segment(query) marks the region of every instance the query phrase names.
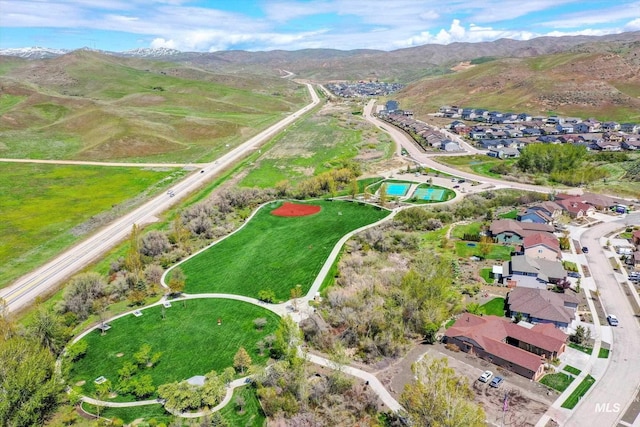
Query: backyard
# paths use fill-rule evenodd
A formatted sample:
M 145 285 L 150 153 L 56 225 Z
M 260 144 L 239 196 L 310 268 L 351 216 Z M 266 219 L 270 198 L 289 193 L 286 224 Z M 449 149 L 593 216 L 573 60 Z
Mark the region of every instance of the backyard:
M 469 258 L 473 256 L 481 258 L 506 261 L 511 258 L 511 254 L 515 249 L 511 246 L 507 246 L 499 244 L 487 243 L 486 244 L 473 242 L 459 241 L 455 241 L 456 255 L 462 258 Z M 483 252 L 483 248 L 486 248 L 487 252 Z
M 233 364 L 234 355 L 241 346 L 249 352 L 254 364 L 263 364 L 267 358 L 266 354 L 260 356 L 255 344 L 266 336 L 274 332 L 280 321 L 277 315 L 263 308 L 244 302 L 222 299 L 190 299 L 182 301 L 173 301 L 171 307 L 156 306 L 141 310 L 142 315 L 137 317 L 132 314 L 109 322 L 111 327 L 103 336 L 99 330 L 94 330 L 82 339 L 88 343 L 86 355 L 71 365 L 70 384 L 82 384 L 82 393 L 90 396 L 94 395 L 96 378 L 103 376 L 115 385 L 119 378 L 118 372 L 125 362 L 131 362 L 143 344 L 151 345 L 153 353 L 162 352 L 159 362 L 150 368 L 140 368 L 138 372 L 143 375 L 150 374 L 155 387 L 169 382 L 185 380 L 195 375 L 203 375 L 213 370 L 220 372 Z M 266 325 L 261 329 L 256 328 L 253 321 L 258 318 L 266 318 Z M 132 395 L 118 396 L 116 400 L 135 400 Z
M 257 298 L 261 289 L 275 292 L 276 301 L 289 300 L 291 290 L 300 284 L 303 294 L 307 292 L 336 243 L 347 233 L 386 217 L 390 212 L 372 206 L 349 202 L 317 200 L 312 203 L 321 207 L 321 211 L 315 215 L 296 217 L 283 217 L 272 215 L 271 211 L 280 206 L 281 202 L 274 202 L 262 207 L 244 228 L 180 265 L 186 276 L 185 292 L 192 293 L 210 292 L 239 294 Z

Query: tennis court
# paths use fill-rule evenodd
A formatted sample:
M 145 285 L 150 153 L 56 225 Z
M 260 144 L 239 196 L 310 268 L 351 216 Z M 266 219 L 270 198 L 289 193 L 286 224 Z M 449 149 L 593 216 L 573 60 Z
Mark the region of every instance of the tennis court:
M 429 201 L 441 201 L 444 199 L 445 191 L 444 189 L 428 188 L 418 188 L 413 195 L 414 198 Z
M 387 195 L 392 196 L 405 196 L 409 189 L 411 184 L 407 183 L 386 183 L 387 189 L 386 187 L 386 191 Z

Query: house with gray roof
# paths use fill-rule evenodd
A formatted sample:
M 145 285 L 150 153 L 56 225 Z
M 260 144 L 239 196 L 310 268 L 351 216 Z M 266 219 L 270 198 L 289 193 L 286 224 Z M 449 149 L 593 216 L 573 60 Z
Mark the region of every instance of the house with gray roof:
M 540 281 L 546 283 L 557 283 L 567 278 L 567 274 L 560 261 L 555 261 L 542 258 L 535 258 L 525 255 L 517 255 L 511 257 L 511 261 L 506 261 L 503 265 L 503 275 L 507 280 L 513 276 L 524 276 L 535 277 Z
M 550 290 L 521 287 L 516 287 L 507 294 L 506 303 L 509 315 L 513 316 L 519 313 L 529 322 L 534 324 L 543 323 L 553 324 L 556 327 L 565 330 L 572 327 L 576 321 L 576 313 L 578 305 L 578 299 L 571 293 L 558 293 Z

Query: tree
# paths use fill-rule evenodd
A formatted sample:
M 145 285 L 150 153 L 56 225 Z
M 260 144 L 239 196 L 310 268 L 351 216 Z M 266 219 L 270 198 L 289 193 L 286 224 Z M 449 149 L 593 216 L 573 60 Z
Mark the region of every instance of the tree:
M 261 301 L 269 303 L 274 303 L 276 299 L 276 296 L 274 291 L 270 289 L 263 289 L 258 292 L 258 299 Z
M 97 384 L 95 388 L 95 395 L 97 400 L 101 402 L 106 400 L 109 396 L 111 392 L 112 383 L 108 380 L 100 384 Z M 101 403 L 97 403 L 96 406 L 98 419 L 100 416 L 100 409 L 102 405 Z
M 152 348 L 148 343 L 144 343 L 140 348 L 133 356 L 135 361 L 140 365 L 149 367 L 156 363 L 160 358 L 162 354 L 161 352 L 157 352 L 152 354 Z
M 168 285 L 170 289 L 173 294 L 180 294 L 184 289 L 185 285 L 186 277 L 183 271 L 180 267 L 175 267 L 171 272 L 171 273 Z
M 142 243 L 140 248 L 140 252 L 144 255 L 151 257 L 155 257 L 160 255 L 169 250 L 171 246 L 166 234 L 157 230 L 152 230 L 142 237 Z
M 582 345 L 588 343 L 591 337 L 591 330 L 581 325 L 576 327 L 575 333 L 570 336 L 570 341 Z
M 141 273 L 143 265 L 140 254 L 140 227 L 135 223 L 132 227 L 132 229 L 129 240 L 129 248 L 126 255 L 125 260 L 125 265 L 128 271 L 137 276 Z
M 298 299 L 302 297 L 303 291 L 302 293 L 302 288 L 300 284 L 297 284 L 295 287 L 290 290 L 290 298 L 291 298 L 294 311 L 298 311 Z
M 485 236 L 481 240 L 479 244 L 479 249 L 482 256 L 482 257 L 486 259 L 491 252 L 493 248 L 491 238 L 489 238 Z
M 271 349 L 272 356 L 277 359 L 294 359 L 297 355 L 297 349 L 302 339 L 301 331 L 295 321 L 289 316 L 284 316 L 281 320 L 280 324 L 275 333 L 275 337 L 273 345 Z
M 350 182 L 350 194 L 352 199 L 355 199 L 359 192 L 359 186 L 356 178 L 353 178 Z
M 216 371 L 212 371 L 205 375 L 205 380 L 201 390 L 202 402 L 205 406 L 213 407 L 220 403 L 226 394 L 226 386 L 224 380 L 221 376 L 217 375 Z
M 29 328 L 29 331 L 34 337 L 43 347 L 48 349 L 53 355 L 58 355 L 62 348 L 66 339 L 66 331 L 59 316 L 49 309 L 41 308 L 37 310 L 32 323 Z
M 263 317 L 259 318 L 255 318 L 253 322 L 256 329 L 261 330 L 265 327 L 267 323 L 267 319 Z
M 200 387 L 189 384 L 187 381 L 181 381 L 172 383 L 164 384 L 158 387 L 158 394 L 160 398 L 165 399 L 165 406 L 176 411 L 182 412 L 188 409 L 199 409 L 202 405 L 202 398 L 200 392 Z
M 387 185 L 386 183 L 383 183 L 379 189 L 378 192 L 378 196 L 380 205 L 384 207 L 386 204 L 388 200 Z
M 477 315 L 479 315 L 484 312 L 483 311 L 479 303 L 475 302 L 472 302 L 467 305 L 466 310 L 469 313 Z
M 138 398 L 142 398 L 151 395 L 155 391 L 155 387 L 153 383 L 152 375 L 143 375 L 133 381 L 133 392 Z
M 44 425 L 46 417 L 57 406 L 62 389 L 62 385 L 55 373 L 55 359 L 51 352 L 29 337 L 15 335 L 5 338 L 0 335 L 0 426 L 19 426 Z
M 94 272 L 77 274 L 71 279 L 65 288 L 63 298 L 62 307 L 63 311 L 68 311 L 73 313 L 77 316 L 79 320 L 85 320 L 88 316 L 94 312 L 94 301 L 98 299 L 103 298 L 106 294 L 106 283 L 103 277 L 99 274 Z
M 428 426 L 451 426 L 480 427 L 485 425 L 485 414 L 481 407 L 473 402 L 473 393 L 466 379 L 455 374 L 454 370 L 448 366 L 447 358 L 433 359 L 425 357 L 412 365 L 415 381 L 406 385 L 399 401 L 407 411 L 409 418 L 413 425 Z
M 170 239 L 181 248 L 186 249 L 186 244 L 189 238 L 190 234 L 183 221 L 181 214 L 177 214 L 173 221 L 172 226 L 172 231 L 170 235 Z
M 240 347 L 234 357 L 234 368 L 244 374 L 245 369 L 251 366 L 252 360 L 248 353 L 244 347 Z

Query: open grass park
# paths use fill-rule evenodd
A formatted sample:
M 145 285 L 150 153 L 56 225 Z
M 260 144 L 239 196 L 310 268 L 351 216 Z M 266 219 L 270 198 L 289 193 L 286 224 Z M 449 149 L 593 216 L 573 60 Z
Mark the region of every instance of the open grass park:
M 121 215 L 123 211 L 142 201 L 144 196 L 159 192 L 186 174 L 183 170 L 141 168 L 9 163 L 2 163 L 0 167 L 0 209 L 0 233 L 2 237 L 0 244 L 0 287 L 4 287 L 12 280 L 34 268 L 80 239 L 98 225 L 97 216 Z
M 277 300 L 289 300 L 291 288 L 301 285 L 303 292 L 307 292 L 336 243 L 346 234 L 365 225 L 375 222 L 387 216 L 390 212 L 372 206 L 350 202 L 317 200 L 308 203 L 320 206 L 322 211 L 314 215 L 295 217 L 272 216 L 271 211 L 279 207 L 282 202 L 275 202 L 264 205 L 242 229 L 180 265 L 186 276 L 185 293 L 227 293 L 244 295 L 256 298 L 261 290 L 270 290 L 274 292 Z
M 132 362 L 134 354 L 145 344 L 150 344 L 153 353 L 162 352 L 158 363 L 149 368 L 140 368 L 137 373 L 151 375 L 155 387 L 169 382 L 185 380 L 195 375 L 204 375 L 212 370 L 220 372 L 233 365 L 233 357 L 241 346 L 249 352 L 254 364 L 264 364 L 268 354 L 260 355 L 255 344 L 266 336 L 273 333 L 280 323 L 279 317 L 270 311 L 252 304 L 228 299 L 191 299 L 181 301 L 174 300 L 169 308 L 159 305 L 141 310 L 141 317 L 130 314 L 109 322 L 111 328 L 104 334 L 97 328 L 81 339 L 88 343 L 86 355 L 71 365 L 70 373 L 70 385 L 81 384 L 82 393 L 91 396 L 95 395 L 95 378 L 104 377 L 115 385 L 118 381 L 118 372 L 125 362 Z M 257 329 L 253 323 L 256 318 L 266 318 L 267 322 L 263 329 Z M 117 396 L 114 400 L 135 400 L 132 395 Z

